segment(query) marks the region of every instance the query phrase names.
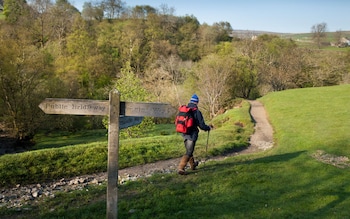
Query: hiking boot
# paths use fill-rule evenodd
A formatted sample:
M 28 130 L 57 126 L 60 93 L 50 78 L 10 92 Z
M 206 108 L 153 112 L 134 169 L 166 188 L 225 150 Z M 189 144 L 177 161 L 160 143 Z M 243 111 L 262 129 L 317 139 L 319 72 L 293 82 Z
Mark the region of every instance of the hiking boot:
M 187 174 L 185 172 L 185 167 L 187 164 L 187 163 L 189 160 L 190 159 L 188 155 L 184 155 L 181 159 L 178 167 L 178 174 L 183 175 Z
M 178 172 L 178 174 L 182 175 L 186 175 L 186 174 L 185 170 L 179 169 Z
M 195 170 L 199 163 L 198 161 L 194 161 L 194 157 L 192 155 L 189 159 L 190 168 L 193 170 Z

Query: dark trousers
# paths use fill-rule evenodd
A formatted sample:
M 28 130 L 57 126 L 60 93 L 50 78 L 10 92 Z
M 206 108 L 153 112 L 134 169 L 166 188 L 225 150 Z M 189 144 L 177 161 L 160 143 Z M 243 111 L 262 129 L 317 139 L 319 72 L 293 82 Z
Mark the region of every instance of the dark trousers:
M 184 143 L 186 150 L 186 155 L 189 155 L 187 156 L 192 157 L 193 155 L 194 150 L 196 142 L 197 141 L 193 141 L 186 139 L 185 138 Z

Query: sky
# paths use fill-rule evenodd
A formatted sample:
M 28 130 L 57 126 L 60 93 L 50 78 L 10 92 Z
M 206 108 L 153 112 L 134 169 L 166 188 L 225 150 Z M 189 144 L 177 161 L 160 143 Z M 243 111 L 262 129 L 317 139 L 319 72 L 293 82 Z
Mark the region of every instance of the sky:
M 313 25 L 323 23 L 327 23 L 327 31 L 350 31 L 350 18 L 349 14 L 350 4 L 350 0 L 121 0 L 129 7 L 133 7 L 137 5 L 148 5 L 153 7 L 159 9 L 161 5 L 166 5 L 170 8 L 174 9 L 174 16 L 194 15 L 202 25 L 204 23 L 211 25 L 216 22 L 229 22 L 234 30 L 246 30 L 267 31 L 279 33 L 310 33 Z M 68 0 L 81 12 L 84 2 L 97 2 L 101 0 Z

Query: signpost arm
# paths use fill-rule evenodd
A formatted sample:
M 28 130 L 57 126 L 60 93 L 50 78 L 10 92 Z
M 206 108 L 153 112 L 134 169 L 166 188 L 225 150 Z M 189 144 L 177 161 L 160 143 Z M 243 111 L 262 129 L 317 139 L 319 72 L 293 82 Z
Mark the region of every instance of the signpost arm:
M 108 177 L 107 188 L 107 219 L 117 219 L 117 211 L 118 189 L 118 162 L 119 140 L 119 126 L 120 104 L 120 93 L 116 90 L 112 90 L 109 94 L 109 118 L 108 141 L 108 160 L 107 173 Z

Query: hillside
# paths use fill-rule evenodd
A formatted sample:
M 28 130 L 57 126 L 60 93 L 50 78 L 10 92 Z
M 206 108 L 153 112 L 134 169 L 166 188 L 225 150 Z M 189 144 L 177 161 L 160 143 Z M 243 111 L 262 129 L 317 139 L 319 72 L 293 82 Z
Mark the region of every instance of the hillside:
M 251 39 L 254 37 L 259 36 L 264 34 L 273 35 L 279 36 L 279 37 L 287 39 L 291 39 L 295 41 L 301 46 L 305 46 L 309 47 L 311 46 L 315 46 L 312 37 L 312 33 L 286 33 L 270 32 L 266 31 L 248 30 L 234 30 L 231 35 L 233 37 L 241 38 L 242 39 L 247 38 Z M 324 47 L 330 47 L 332 43 L 336 43 L 336 32 L 326 32 L 326 38 L 323 42 Z M 350 31 L 341 31 L 341 36 L 345 38 L 350 39 Z
M 349 193 L 350 187 L 348 180 L 350 176 L 350 140 L 348 136 L 350 129 L 350 119 L 348 95 L 350 91 L 350 84 L 330 87 L 299 89 L 270 93 L 259 100 L 264 103 L 268 115 L 274 129 L 274 139 L 275 143 L 272 149 L 256 153 L 230 157 L 219 161 L 208 161 L 197 170 L 185 176 L 180 176 L 176 173 L 156 174 L 148 178 L 124 184 L 118 188 L 118 218 L 151 218 L 155 215 L 159 218 L 181 218 L 186 217 L 213 218 L 317 218 L 325 219 L 332 218 L 349 218 L 348 207 L 350 203 Z M 73 193 L 64 193 L 53 199 L 47 199 L 39 205 L 29 206 L 26 211 L 12 211 L 12 215 L 26 215 L 26 218 L 104 218 L 106 210 L 105 193 L 105 185 L 85 187 L 82 191 L 77 191 Z M 215 141 L 211 138 L 209 147 L 215 147 Z M 229 121 L 226 116 L 223 121 Z

